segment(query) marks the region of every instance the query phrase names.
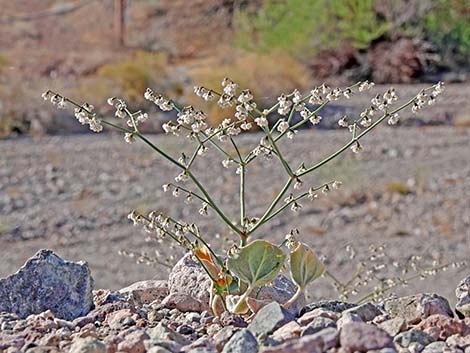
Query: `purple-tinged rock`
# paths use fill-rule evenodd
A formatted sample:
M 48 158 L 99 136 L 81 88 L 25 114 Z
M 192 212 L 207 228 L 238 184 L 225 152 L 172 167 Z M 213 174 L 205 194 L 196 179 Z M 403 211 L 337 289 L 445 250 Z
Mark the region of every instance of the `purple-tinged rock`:
M 93 301 L 92 292 L 93 282 L 88 265 L 84 262 L 73 263 L 62 259 L 50 250 L 41 250 L 31 258 L 14 274 L 0 280 L 0 311 L 15 313 L 22 318 L 49 310 L 57 317 L 62 319 L 71 320 L 87 314 L 93 308 Z
M 340 343 L 345 352 L 365 352 L 385 348 L 394 348 L 392 337 L 382 329 L 370 324 L 358 322 L 352 322 L 344 325 L 341 330 L 340 337 Z

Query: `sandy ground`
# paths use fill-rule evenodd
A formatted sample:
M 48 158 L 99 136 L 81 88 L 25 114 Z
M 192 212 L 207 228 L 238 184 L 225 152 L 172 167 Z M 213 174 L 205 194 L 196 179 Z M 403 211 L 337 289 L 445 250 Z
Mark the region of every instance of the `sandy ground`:
M 120 135 L 82 135 L 0 141 L 0 277 L 12 273 L 40 248 L 51 248 L 67 259 L 89 261 L 97 286 L 116 289 L 139 280 L 167 277 L 167 269 L 162 266 L 146 266 L 117 254 L 120 249 L 151 253 L 158 249 L 161 253 L 160 260 L 181 255 L 167 243 L 146 242 L 144 233 L 130 224 L 125 215 L 134 208 L 144 211 L 162 210 L 177 218 L 192 220 L 197 219 L 204 235 L 218 248 L 223 241 L 227 244 L 237 239 L 223 227 L 214 214 L 202 219 L 195 217 L 199 205 L 185 205 L 182 197 L 177 200 L 162 191 L 161 184 L 173 179 L 178 171 L 164 162 L 142 144 L 125 145 Z M 357 259 L 351 260 L 345 250 L 346 245 L 354 246 L 359 257 L 368 258 L 370 245 L 387 245 L 387 270 L 392 271 L 392 261 L 405 261 L 413 255 L 421 255 L 427 264 L 434 259 L 446 262 L 470 260 L 470 182 L 470 128 L 441 127 L 423 127 L 379 128 L 363 140 L 364 151 L 357 155 L 349 152 L 310 178 L 304 180 L 305 185 L 317 185 L 332 178 L 343 181 L 343 188 L 312 203 L 305 201 L 300 213 L 285 212 L 269 225 L 260 228 L 254 236 L 280 242 L 292 227 L 299 228 L 302 239 L 327 258 L 329 270 L 344 279 L 354 271 Z M 195 163 L 195 171 L 227 214 L 235 220 L 238 215 L 238 177 L 233 170 L 224 170 L 215 150 Z M 320 160 L 346 142 L 349 137 L 345 131 L 301 131 L 294 140 L 280 146 L 293 166 L 304 160 L 307 165 Z M 264 212 L 269 200 L 284 184 L 286 176 L 278 161 L 264 162 L 254 162 L 248 176 L 248 215 L 257 217 Z M 467 267 L 448 271 L 422 281 L 413 280 L 407 288 L 398 289 L 399 294 L 422 292 L 436 292 L 452 299 L 455 286 L 470 271 Z M 189 145 L 176 138 L 157 135 L 149 137 L 177 157 L 181 150 L 189 151 Z M 309 290 L 313 298 L 336 295 L 327 279 L 322 279 Z M 246 151 L 259 140 L 260 135 L 250 134 L 241 138 L 242 150 Z

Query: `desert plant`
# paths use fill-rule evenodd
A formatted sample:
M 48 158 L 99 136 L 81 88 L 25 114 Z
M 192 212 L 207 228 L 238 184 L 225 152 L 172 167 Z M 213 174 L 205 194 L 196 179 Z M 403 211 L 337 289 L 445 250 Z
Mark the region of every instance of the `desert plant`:
M 164 132 L 186 137 L 195 143 L 194 152 L 189 156 L 174 157 L 140 133 L 139 124 L 148 119 L 148 115 L 140 111 L 132 112 L 124 100 L 112 96 L 107 103 L 115 108 L 115 117 L 119 120 L 125 119 L 125 124 L 120 124 L 104 118 L 98 114 L 93 106 L 87 103 L 80 103 L 51 91 L 44 92 L 43 98 L 60 108 L 72 107 L 79 122 L 90 127 L 93 132 L 101 132 L 104 126 L 123 132 L 126 142 L 142 141 L 166 160 L 181 169 L 174 181 L 163 185 L 164 191 L 171 191 L 176 198 L 183 194 L 186 202 L 198 201 L 201 206 L 199 212 L 204 217 L 210 210 L 216 213 L 231 233 L 237 236 L 239 241 L 229 248 L 225 256 L 216 253 L 209 243 L 210 239 L 194 224 L 189 224 L 157 211 L 144 214 L 133 211 L 128 216 L 137 225 L 142 225 L 145 231 L 164 238 L 169 238 L 193 254 L 212 280 L 211 304 L 215 313 L 220 302 L 227 309 L 236 313 L 247 313 L 250 309 L 246 299 L 253 290 L 272 281 L 285 265 L 286 255 L 283 249 L 285 244 L 290 251 L 289 259 L 292 278 L 299 288 L 294 296 L 284 306 L 290 306 L 309 284 L 324 273 L 325 267 L 308 246 L 297 241 L 295 229 L 290 233 L 282 244 L 274 244 L 266 240 L 256 239 L 256 235 L 264 225 L 289 208 L 293 211 L 301 210 L 304 199 L 314 200 L 319 196 L 339 187 L 341 182 L 333 180 L 308 188 L 304 187 L 304 177 L 316 171 L 348 150 L 358 154 L 362 148 L 360 140 L 384 121 L 392 125 L 396 124 L 403 109 L 410 107 L 413 113 L 433 103 L 443 89 L 443 84 L 439 83 L 422 90 L 415 96 L 397 107 L 393 107 L 398 98 L 393 88 L 375 96 L 370 103 L 358 117 L 344 117 L 337 123 L 349 132 L 351 138 L 338 150 L 316 163 L 309 165 L 303 162 L 295 168 L 290 164 L 280 149 L 279 141 L 284 138 L 294 138 L 298 128 L 308 123 L 315 125 L 322 119 L 318 112 L 330 102 L 342 98 L 349 99 L 353 94 L 372 88 L 374 83 L 360 82 L 345 88 L 331 88 L 324 84 L 314 88 L 304 96 L 297 90 L 280 96 L 277 103 L 268 109 L 259 110 L 250 89 L 243 89 L 226 77 L 222 82 L 222 92 L 199 86 L 194 88 L 196 95 L 209 102 L 216 101 L 219 108 L 236 107 L 234 119 L 227 118 L 215 128 L 208 126 L 205 114 L 191 106 L 184 106 L 150 89 L 146 90 L 144 97 L 166 112 L 176 111 L 176 121 L 169 121 L 163 125 Z M 203 157 L 210 145 L 222 156 L 222 165 L 226 168 L 232 168 L 239 176 L 239 222 L 234 222 L 216 202 L 214 198 L 193 171 L 193 166 L 196 160 Z M 276 157 L 286 176 L 286 183 L 272 200 L 262 215 L 255 216 L 246 209 L 246 181 L 248 168 L 260 157 L 269 159 Z M 262 137 L 256 148 L 244 153 L 237 142 L 237 136 L 250 129 L 252 124 L 256 124 L 262 130 Z M 279 117 L 273 126 L 269 126 L 268 117 L 275 114 Z M 301 120 L 293 124 L 295 114 L 300 114 Z M 290 193 L 305 188 L 296 195 Z

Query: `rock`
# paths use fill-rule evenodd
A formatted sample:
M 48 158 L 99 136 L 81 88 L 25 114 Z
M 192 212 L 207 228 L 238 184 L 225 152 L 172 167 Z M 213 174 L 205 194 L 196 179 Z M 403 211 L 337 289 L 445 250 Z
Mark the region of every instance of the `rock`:
M 367 303 L 348 309 L 343 312 L 343 315 L 349 313 L 358 315 L 364 322 L 367 322 L 371 321 L 377 316 L 382 314 L 382 312 L 378 307 L 371 303 Z
M 129 309 L 123 309 L 116 311 L 112 312 L 107 315 L 105 320 L 111 329 L 118 330 L 131 326 L 135 325 L 136 321 L 139 317 L 133 310 Z
M 98 339 L 91 337 L 87 337 L 85 338 L 78 338 L 74 340 L 70 349 L 69 353 L 106 353 L 106 345 Z
M 148 334 L 142 330 L 136 330 L 125 336 L 123 341 L 119 343 L 117 347 L 118 351 L 126 352 L 131 353 L 144 353 L 146 350 L 144 342 L 150 338 Z
M 158 352 L 157 348 L 165 349 L 166 350 L 173 353 L 174 352 L 180 352 L 182 348 L 182 345 L 175 342 L 174 341 L 166 340 L 151 339 L 149 340 L 144 341 L 145 349 L 146 347 L 147 352 L 151 351 L 151 349 L 157 350 Z
M 188 344 L 191 342 L 187 338 L 165 326 L 160 322 L 158 325 L 152 328 L 146 328 L 146 332 L 152 340 L 161 340 L 172 341 L 177 343 L 183 346 Z
M 352 322 L 344 325 L 341 330 L 340 337 L 340 343 L 345 352 L 366 352 L 370 350 L 375 350 L 385 348 L 394 348 L 392 337 L 383 330 L 373 325 L 359 322 Z
M 299 337 L 302 331 L 301 327 L 298 323 L 294 321 L 290 321 L 278 329 L 274 331 L 271 337 L 276 341 L 278 342 L 282 342 Z
M 357 306 L 357 305 L 350 303 L 339 301 L 332 301 L 324 300 L 326 301 L 321 301 L 316 303 L 312 303 L 307 305 L 303 308 L 301 309 L 300 314 L 300 315 L 304 315 L 306 313 L 318 308 L 322 308 L 333 312 L 340 313 L 346 310 Z
M 258 293 L 253 292 L 252 296 L 256 295 L 256 299 L 270 302 L 274 301 L 278 303 L 283 304 L 289 300 L 295 293 L 297 289 L 296 285 L 287 277 L 281 274 L 279 274 L 269 286 L 263 286 Z M 303 294 L 289 307 L 289 311 L 297 313 L 304 307 L 306 303 L 305 297 Z
M 363 322 L 363 321 L 358 315 L 351 313 L 345 313 L 337 320 L 336 324 L 339 330 L 341 330 L 344 325 L 348 323 L 357 322 Z
M 393 337 L 397 335 L 399 333 L 406 329 L 406 324 L 404 319 L 400 317 L 396 317 L 388 320 L 383 321 L 377 325 L 384 330 L 390 335 Z
M 331 327 L 330 328 L 326 328 L 310 336 L 315 339 L 320 339 L 323 343 L 323 350 L 325 351 L 332 348 L 337 346 L 339 343 L 339 333 L 335 328 Z
M 446 342 L 449 347 L 455 347 L 463 349 L 470 347 L 470 335 L 462 336 L 460 334 L 456 334 L 447 338 Z
M 223 348 L 230 339 L 238 330 L 237 328 L 230 326 L 226 326 L 228 327 L 224 327 L 218 332 L 213 336 L 213 341 L 217 350 L 221 352 Z
M 294 315 L 290 312 L 285 309 L 277 302 L 273 302 L 265 306 L 257 313 L 248 327 L 256 336 L 265 335 L 269 334 L 286 323 L 295 319 Z
M 258 342 L 256 338 L 250 330 L 244 328 L 234 334 L 224 347 L 221 353 L 258 353 Z
M 425 347 L 422 351 L 422 353 L 443 353 L 445 349 L 447 352 L 447 345 L 445 342 L 439 341 L 440 342 L 435 342 L 431 343 Z
M 207 274 L 197 261 L 193 259 L 192 254 L 186 253 L 175 265 L 169 275 L 168 286 L 170 295 L 173 294 L 184 294 L 198 300 L 201 304 L 201 308 L 198 310 L 204 310 L 211 311 L 209 303 L 210 298 L 211 280 Z
M 201 312 L 205 310 L 205 306 L 202 302 L 195 298 L 187 294 L 181 293 L 171 293 L 162 301 L 162 305 L 169 309 L 177 309 L 182 312 Z
M 243 327 L 241 328 L 247 327 L 247 324 L 243 316 L 234 314 L 226 311 L 224 311 L 220 316 L 220 324 L 225 327 L 226 326 Z
M 458 301 L 456 305 L 456 311 L 457 315 L 461 318 L 470 317 L 470 276 L 465 277 L 459 284 L 456 290 L 456 294 Z
M 171 351 L 160 346 L 154 346 L 147 350 L 147 353 L 172 353 Z
M 297 320 L 300 325 L 304 326 L 308 324 L 316 318 L 319 317 L 323 317 L 328 318 L 334 321 L 337 321 L 339 317 L 337 313 L 323 309 L 324 308 L 317 308 L 313 310 L 304 314 Z
M 394 342 L 403 348 L 407 348 L 414 343 L 418 343 L 424 346 L 434 342 L 434 338 L 430 336 L 426 333 L 418 329 L 414 328 L 413 329 L 403 332 L 394 337 Z
M 449 337 L 455 334 L 460 334 L 464 336 L 470 333 L 470 327 L 466 325 L 464 321 L 454 319 L 444 315 L 432 315 L 421 322 L 417 327 L 419 329 L 428 334 L 436 340 L 445 340 Z
M 0 280 L 0 311 L 15 313 L 22 318 L 48 310 L 52 311 L 56 317 L 69 320 L 85 315 L 93 308 L 92 290 L 93 282 L 88 265 L 84 262 L 77 263 L 65 261 L 50 250 L 40 250 L 37 254 L 28 260 L 23 267 L 14 274 Z
M 155 301 L 161 302 L 169 293 L 168 282 L 164 280 L 147 280 L 143 281 L 137 282 L 127 287 L 120 289 L 119 293 L 126 295 L 131 301 L 140 306 L 143 304 L 148 304 Z
M 316 335 L 308 335 L 300 338 L 296 340 L 289 341 L 280 345 L 275 346 L 271 347 L 261 347 L 259 353 L 322 353 L 324 348 L 325 343 L 323 342 L 322 338 Z
M 85 316 L 76 319 L 71 323 L 76 326 L 81 327 L 91 323 L 104 321 L 107 316 L 111 313 L 119 310 L 127 308 L 131 308 L 130 304 L 126 302 L 117 301 L 117 302 L 108 303 L 93 310 Z
M 435 314 L 440 314 L 453 317 L 453 313 L 446 299 L 436 294 L 420 294 L 416 295 L 393 299 L 385 300 L 384 307 L 385 310 L 392 318 L 397 317 L 403 317 L 405 320 L 407 325 L 411 325 L 419 323 L 423 319 Z
M 326 328 L 328 328 L 332 327 L 336 329 L 336 322 L 333 320 L 328 318 L 322 317 L 317 317 L 303 329 L 301 334 L 302 336 L 306 335 L 310 335 L 320 331 Z

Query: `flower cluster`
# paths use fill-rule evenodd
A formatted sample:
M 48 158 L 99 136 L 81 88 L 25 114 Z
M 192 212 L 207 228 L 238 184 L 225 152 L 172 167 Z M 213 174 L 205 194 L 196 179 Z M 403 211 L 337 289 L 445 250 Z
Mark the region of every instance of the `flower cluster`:
M 144 98 L 152 102 L 156 105 L 163 111 L 170 111 L 174 109 L 174 105 L 172 101 L 166 98 L 162 95 L 160 94 L 156 94 L 149 88 L 148 87 L 146 91 L 144 94 Z

